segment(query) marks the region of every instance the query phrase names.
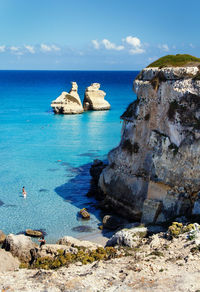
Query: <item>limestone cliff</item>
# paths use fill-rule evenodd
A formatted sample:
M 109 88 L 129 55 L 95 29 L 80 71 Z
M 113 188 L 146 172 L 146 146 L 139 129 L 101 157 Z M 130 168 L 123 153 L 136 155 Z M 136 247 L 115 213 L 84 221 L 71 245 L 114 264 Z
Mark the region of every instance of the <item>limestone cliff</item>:
M 200 76 L 198 64 L 193 64 L 193 66 L 160 68 L 156 67 L 148 67 L 141 71 L 134 82 L 134 90 L 137 95 L 137 100 L 130 104 L 125 112 L 121 117 L 123 121 L 122 132 L 122 137 L 119 146 L 111 151 L 108 156 L 109 164 L 103 171 L 100 177 L 99 185 L 106 196 L 105 203 L 113 207 L 122 214 L 127 217 L 145 222 L 161 223 L 180 215 L 190 215 L 193 209 L 194 203 L 198 198 L 197 194 L 200 190 Z
M 51 106 L 56 114 L 79 114 L 83 112 L 83 109 L 82 105 L 78 92 L 78 86 L 76 82 L 72 82 L 72 87 L 69 93 L 65 92 L 62 92 L 62 93 L 56 100 L 52 101 Z

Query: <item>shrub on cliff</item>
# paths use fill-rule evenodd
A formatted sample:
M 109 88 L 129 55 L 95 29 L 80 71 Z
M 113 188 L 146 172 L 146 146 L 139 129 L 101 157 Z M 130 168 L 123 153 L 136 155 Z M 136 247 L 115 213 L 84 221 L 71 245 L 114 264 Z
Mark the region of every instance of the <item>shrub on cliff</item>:
M 176 55 L 167 55 L 163 57 L 160 58 L 149 65 L 146 67 L 160 67 L 158 68 L 167 67 L 183 67 L 189 65 L 200 65 L 200 58 L 195 57 L 188 54 L 178 54 Z

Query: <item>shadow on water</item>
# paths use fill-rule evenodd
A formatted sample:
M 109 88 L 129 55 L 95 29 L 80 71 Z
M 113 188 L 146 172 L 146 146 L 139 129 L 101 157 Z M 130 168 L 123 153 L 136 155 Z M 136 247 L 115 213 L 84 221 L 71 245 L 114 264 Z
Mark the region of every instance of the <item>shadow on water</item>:
M 82 165 L 79 167 L 75 168 L 73 167 L 72 171 L 75 176 L 66 183 L 62 185 L 55 188 L 55 192 L 61 197 L 62 197 L 65 202 L 72 204 L 78 208 L 78 209 L 87 208 L 87 209 L 89 213 L 94 215 L 96 219 L 101 221 L 103 214 L 104 216 L 103 212 L 96 207 L 98 203 L 95 198 L 88 198 L 86 195 L 90 187 L 90 183 L 91 177 L 89 171 L 92 163 L 87 163 L 89 164 Z M 82 219 L 77 215 L 77 222 L 83 224 L 88 222 Z M 80 224 L 78 223 L 80 226 L 77 226 L 77 231 L 82 232 L 81 230 Z M 88 232 L 87 227 L 85 231 L 86 232 Z M 92 228 L 91 231 L 93 231 Z

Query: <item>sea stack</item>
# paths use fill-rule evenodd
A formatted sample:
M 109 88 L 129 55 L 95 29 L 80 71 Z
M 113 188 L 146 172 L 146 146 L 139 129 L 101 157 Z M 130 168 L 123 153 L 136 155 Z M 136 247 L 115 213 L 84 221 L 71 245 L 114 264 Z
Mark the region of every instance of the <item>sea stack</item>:
M 146 223 L 163 223 L 179 216 L 200 215 L 200 122 L 200 59 L 188 55 L 164 56 L 141 71 L 134 81 L 134 90 L 137 95 L 137 99 L 131 103 L 121 117 L 123 121 L 121 142 L 118 147 L 109 152 L 108 156 L 109 164 L 103 171 L 99 180 L 99 185 L 105 196 L 105 204 L 108 204 L 122 215 L 131 219 L 140 220 Z
M 54 113 L 59 114 L 79 114 L 83 112 L 83 108 L 82 105 L 78 92 L 78 86 L 76 82 L 72 82 L 72 87 L 69 93 L 65 92 L 62 92 L 62 93 L 56 100 L 52 101 L 51 106 L 53 109 Z
M 93 83 L 88 87 L 86 88 L 85 93 L 83 104 L 84 109 L 85 111 L 90 110 L 108 110 L 110 109 L 110 105 L 104 98 L 106 94 L 104 91 L 100 90 L 99 91 L 100 85 L 99 83 Z

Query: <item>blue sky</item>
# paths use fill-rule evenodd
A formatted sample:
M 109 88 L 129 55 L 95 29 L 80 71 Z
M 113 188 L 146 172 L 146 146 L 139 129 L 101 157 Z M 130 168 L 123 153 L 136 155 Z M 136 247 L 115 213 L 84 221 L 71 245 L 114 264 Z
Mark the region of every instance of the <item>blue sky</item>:
M 166 1 L 156 0 L 150 1 L 120 0 L 0 0 L 0 69 L 29 69 L 88 70 L 139 70 L 159 57 L 167 54 L 188 53 L 200 58 L 200 40 L 199 36 L 200 26 L 199 21 L 200 1 L 170 0 Z

